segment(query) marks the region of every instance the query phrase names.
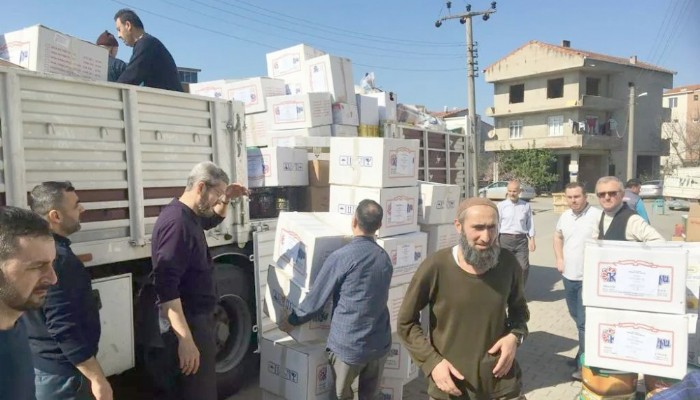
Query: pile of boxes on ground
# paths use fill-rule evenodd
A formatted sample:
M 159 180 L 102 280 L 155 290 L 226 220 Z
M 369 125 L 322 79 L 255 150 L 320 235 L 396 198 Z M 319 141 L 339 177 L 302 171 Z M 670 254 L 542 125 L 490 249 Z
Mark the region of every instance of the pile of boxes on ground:
M 637 391 L 638 374 L 643 374 L 647 390 L 655 393 L 682 379 L 689 370 L 700 367 L 700 337 L 698 333 L 698 298 L 700 294 L 700 244 L 677 242 L 656 243 L 604 242 L 589 241 L 586 245 L 584 261 L 583 302 L 586 309 L 585 365 L 582 370 L 583 384 L 581 398 L 588 399 L 608 398 L 633 399 Z

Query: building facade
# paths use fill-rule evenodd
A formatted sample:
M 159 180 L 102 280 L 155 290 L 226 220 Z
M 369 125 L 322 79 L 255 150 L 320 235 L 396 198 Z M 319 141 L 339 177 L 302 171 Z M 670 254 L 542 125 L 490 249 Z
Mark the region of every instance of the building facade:
M 692 85 L 670 89 L 663 94 L 663 107 L 668 110 L 667 116 L 662 125 L 662 137 L 668 140 L 670 144 L 670 149 L 668 157 L 662 157 L 662 167 L 666 173 L 670 173 L 677 167 L 700 166 L 700 85 Z

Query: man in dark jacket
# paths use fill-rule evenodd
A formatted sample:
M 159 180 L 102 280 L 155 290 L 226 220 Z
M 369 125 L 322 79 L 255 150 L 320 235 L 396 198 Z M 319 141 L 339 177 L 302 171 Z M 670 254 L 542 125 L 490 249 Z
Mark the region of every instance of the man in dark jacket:
M 25 314 L 24 319 L 27 325 L 36 376 L 35 380 L 37 400 L 80 400 L 84 399 L 113 400 L 112 390 L 99 363 L 96 358 L 101 331 L 98 307 L 93 296 L 90 276 L 84 265 L 72 251 L 67 237 L 80 229 L 80 215 L 84 210 L 74 189 L 70 182 L 45 182 L 32 189 L 30 200 L 31 209 L 48 221 L 56 246 L 56 258 L 54 262 L 58 283 L 50 288 L 43 308 Z
M 120 59 L 116 58 L 118 50 L 118 42 L 114 36 L 106 30 L 97 38 L 96 44 L 107 49 L 109 53 L 108 64 L 108 81 L 112 82 L 116 82 L 126 68 L 127 64 Z
M 125 70 L 119 78 L 117 82 L 139 85 L 176 91 L 183 91 L 175 62 L 171 54 L 159 40 L 144 31 L 143 23 L 134 11 L 127 9 L 121 9 L 115 15 L 115 22 L 118 35 L 127 46 L 133 47 L 132 56 Z

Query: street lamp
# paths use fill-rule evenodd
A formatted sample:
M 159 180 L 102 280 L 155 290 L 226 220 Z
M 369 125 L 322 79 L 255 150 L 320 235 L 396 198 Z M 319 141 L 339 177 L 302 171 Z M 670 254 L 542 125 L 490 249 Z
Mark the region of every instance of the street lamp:
M 635 156 L 634 153 L 635 121 L 635 102 L 636 98 L 647 96 L 649 92 L 644 92 L 636 95 L 634 82 L 629 82 L 629 115 L 628 117 L 629 121 L 628 126 L 627 161 L 626 165 L 627 175 L 627 181 L 636 177 L 634 171 L 634 160 Z

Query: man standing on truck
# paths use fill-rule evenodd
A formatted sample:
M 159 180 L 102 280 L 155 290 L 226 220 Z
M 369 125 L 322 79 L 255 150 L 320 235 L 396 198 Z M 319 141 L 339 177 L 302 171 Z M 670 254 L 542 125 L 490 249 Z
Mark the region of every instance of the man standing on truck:
M 380 228 L 383 215 L 382 207 L 376 201 L 365 199 L 360 202 L 351 223 L 354 238 L 350 243 L 332 253 L 325 261 L 314 284 L 304 300 L 288 318 L 279 325 L 281 329 L 288 332 L 295 326 L 308 322 L 333 298 L 334 306 L 327 346 L 329 361 L 334 374 L 337 400 L 353 400 L 352 383 L 359 376 L 358 400 L 374 400 L 379 395 L 381 378 L 391 345 L 390 315 L 387 306 L 388 296 L 393 269 L 390 257 L 375 241 L 375 233 Z
M 71 182 L 45 182 L 34 187 L 30 194 L 30 208 L 48 222 L 56 245 L 56 258 L 53 265 L 59 282 L 48 290 L 46 302 L 41 309 L 26 313 L 24 317 L 33 354 L 37 400 L 88 400 L 94 398 L 98 400 L 111 400 L 113 396 L 112 389 L 96 357 L 101 333 L 99 309 L 91 287 L 91 277 L 83 263 L 71 250 L 69 236 L 81 229 L 80 216 L 84 210 Z
M 118 43 L 115 37 L 109 32 L 105 30 L 98 38 L 96 42 L 97 45 L 105 48 L 108 50 L 108 81 L 112 82 L 116 82 L 126 68 L 127 64 L 120 59 L 116 58 L 118 51 Z
M 119 77 L 118 82 L 157 88 L 175 91 L 183 91 L 176 65 L 172 56 L 160 40 L 145 32 L 143 23 L 134 11 L 127 9 L 121 9 L 114 16 L 117 33 L 127 46 L 133 47 L 132 56 L 126 68 Z
M 57 278 L 52 264 L 56 254 L 54 242 L 51 236 L 48 224 L 41 217 L 30 211 L 14 207 L 0 207 L 0 399 L 17 400 L 35 400 L 34 374 L 31 352 L 24 323 L 20 318 L 25 311 L 41 307 L 46 297 L 48 288 L 57 282 Z
M 214 281 L 214 265 L 204 232 L 220 224 L 226 215 L 230 200 L 248 194 L 247 188 L 236 183 L 229 184 L 229 178 L 223 170 L 212 162 L 203 162 L 196 165 L 189 174 L 185 190 L 180 199 L 175 199 L 162 210 L 155 224 L 152 235 L 152 257 L 154 284 L 160 309 L 162 331 L 167 353 L 173 354 L 171 369 L 162 373 L 176 376 L 174 387 L 166 388 L 172 397 L 187 400 L 217 400 L 217 389 L 215 368 L 217 348 L 216 343 L 214 313 L 217 299 Z

